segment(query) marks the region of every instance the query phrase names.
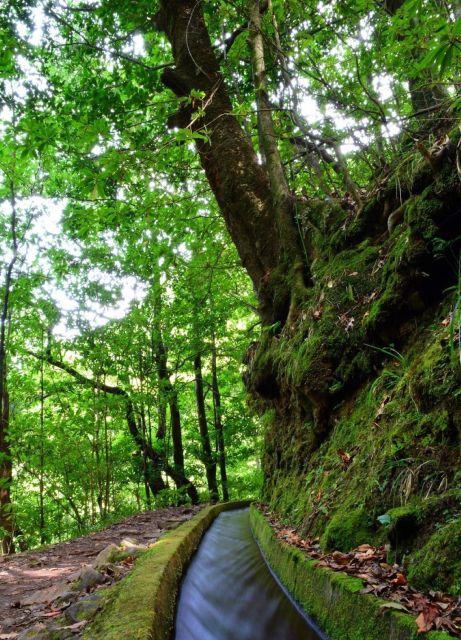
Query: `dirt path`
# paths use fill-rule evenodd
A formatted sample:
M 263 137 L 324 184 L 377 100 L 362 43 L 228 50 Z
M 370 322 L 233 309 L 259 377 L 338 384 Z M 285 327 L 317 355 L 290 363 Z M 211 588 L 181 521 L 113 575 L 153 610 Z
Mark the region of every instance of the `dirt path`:
M 68 593 L 63 588 L 67 581 L 77 578 L 84 567 L 92 564 L 100 552 L 111 544 L 120 545 L 123 540 L 127 538 L 140 545 L 153 544 L 166 531 L 191 518 L 202 507 L 176 507 L 143 512 L 128 518 L 99 532 L 66 542 L 51 545 L 39 551 L 22 553 L 8 557 L 0 557 L 0 640 L 20 638 L 25 630 L 48 621 L 62 612 L 70 604 L 65 602 Z M 133 565 L 129 560 L 119 563 L 102 574 L 106 585 L 126 575 Z M 56 594 L 59 590 L 66 592 L 60 606 L 56 604 Z M 97 586 L 94 584 L 81 591 L 79 597 L 84 597 Z M 51 592 L 48 598 L 45 589 Z M 69 582 L 68 591 L 72 588 Z

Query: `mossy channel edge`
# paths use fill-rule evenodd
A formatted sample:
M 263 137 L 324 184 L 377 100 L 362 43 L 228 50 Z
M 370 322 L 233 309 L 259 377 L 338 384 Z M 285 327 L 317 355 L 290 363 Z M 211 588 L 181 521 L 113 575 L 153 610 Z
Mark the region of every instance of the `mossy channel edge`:
M 414 615 L 383 609 L 385 601 L 374 596 L 359 593 L 363 586 L 362 581 L 347 574 L 316 566 L 316 561 L 307 557 L 301 550 L 279 540 L 265 518 L 256 507 L 250 506 L 250 520 L 253 533 L 268 563 L 286 589 L 319 626 L 333 640 L 415 640 L 422 637 L 428 640 L 448 640 L 451 636 L 443 632 L 431 632 L 418 636 Z
M 85 632 L 83 640 L 170 640 L 172 632 L 176 602 L 181 580 L 188 564 L 204 534 L 220 512 L 249 506 L 250 500 L 223 503 L 206 507 L 191 519 L 159 539 L 153 547 L 136 561 L 133 572 L 114 587 L 110 589 L 104 610 Z

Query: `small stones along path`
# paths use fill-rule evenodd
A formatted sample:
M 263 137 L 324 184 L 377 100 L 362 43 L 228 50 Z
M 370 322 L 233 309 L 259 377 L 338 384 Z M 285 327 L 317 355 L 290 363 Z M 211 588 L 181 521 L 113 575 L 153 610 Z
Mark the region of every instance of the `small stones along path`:
M 87 622 L 76 622 L 71 615 L 79 601 L 91 599 L 88 594 L 105 587 L 122 578 L 131 570 L 134 559 L 141 552 L 154 544 L 161 535 L 189 519 L 204 506 L 196 507 L 174 507 L 142 512 L 98 532 L 76 539 L 51 545 L 39 550 L 0 558 L 0 640 L 46 637 L 45 630 L 54 619 L 68 611 L 64 636 L 77 638 Z M 123 558 L 113 558 L 112 551 L 118 552 Z M 71 585 L 79 580 L 80 588 Z

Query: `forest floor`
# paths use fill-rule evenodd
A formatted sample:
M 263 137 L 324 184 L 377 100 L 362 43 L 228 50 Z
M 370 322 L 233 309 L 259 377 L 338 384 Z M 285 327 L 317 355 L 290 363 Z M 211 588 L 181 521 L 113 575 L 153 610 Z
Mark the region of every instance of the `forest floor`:
M 79 600 L 88 609 L 95 600 L 94 595 L 88 595 L 124 577 L 131 569 L 137 553 L 155 542 L 162 534 L 189 519 L 204 506 L 195 507 L 174 507 L 142 512 L 110 526 L 98 532 L 68 541 L 47 546 L 38 550 L 0 557 L 0 640 L 22 640 L 26 638 L 46 637 L 46 629 L 51 621 L 64 613 L 67 617 L 65 637 L 77 637 L 87 622 L 82 619 L 82 605 L 78 611 Z M 124 558 L 106 565 L 102 561 L 98 567 L 97 557 L 110 545 L 116 545 L 125 549 Z M 76 581 L 80 581 L 80 589 L 71 590 Z

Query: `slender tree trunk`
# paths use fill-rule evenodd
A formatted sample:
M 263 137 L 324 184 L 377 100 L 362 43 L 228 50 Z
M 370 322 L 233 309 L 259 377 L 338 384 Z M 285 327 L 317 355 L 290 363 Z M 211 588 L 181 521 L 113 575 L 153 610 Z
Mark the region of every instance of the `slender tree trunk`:
M 144 484 L 147 508 L 150 509 L 152 505 L 151 499 L 151 487 L 158 493 L 157 488 L 159 480 L 161 485 L 164 485 L 163 480 L 161 477 L 159 466 L 154 468 L 150 468 L 150 461 L 147 456 L 146 449 L 144 449 L 142 457 L 143 473 Z M 141 405 L 140 415 L 143 439 L 148 441 L 151 446 L 152 444 L 147 435 L 144 412 L 143 408 Z M 154 493 L 153 489 L 152 493 Z
M 45 422 L 44 403 L 45 399 L 44 390 L 44 363 L 42 359 L 40 363 L 40 432 L 39 436 L 40 440 L 39 469 L 39 520 L 40 542 L 42 545 L 46 543 L 45 524 L 44 493 L 44 465 L 45 461 L 44 444 L 44 440 L 45 436 L 44 431 Z M 42 330 L 42 352 L 44 348 L 44 335 Z
M 99 514 L 103 516 L 102 482 L 101 473 L 101 461 L 100 438 L 100 418 L 98 402 L 98 395 L 96 389 L 93 389 L 93 405 L 94 435 L 92 445 L 92 452 L 94 455 L 95 460 L 91 470 L 92 473 L 94 467 L 94 480 L 91 486 L 95 485 L 96 498 L 96 502 L 99 510 Z M 96 517 L 95 509 L 92 507 L 92 522 L 94 522 Z M 92 505 L 94 501 L 92 497 Z
M 166 435 L 167 429 L 167 404 L 163 390 L 159 389 L 159 393 L 157 410 L 158 426 L 156 436 L 158 440 L 164 441 Z
M 206 471 L 207 483 L 211 502 L 215 502 L 219 500 L 219 495 L 216 476 L 216 463 L 211 448 L 206 412 L 204 396 L 201 355 L 197 353 L 194 359 L 195 385 L 195 390 L 198 422 L 201 440 L 202 455 Z
M 13 468 L 12 463 L 12 454 L 8 438 L 9 416 L 9 395 L 4 382 L 0 402 L 0 465 L 0 536 L 3 532 L 2 543 L 2 553 L 7 554 L 14 553 L 13 534 L 14 536 L 14 523 L 10 490 L 12 479 Z
M 220 471 L 223 500 L 228 502 L 229 498 L 228 483 L 226 465 L 225 445 L 224 432 L 222 420 L 221 399 L 217 374 L 217 357 L 215 340 L 213 335 L 212 352 L 212 387 L 213 395 L 214 419 L 218 453 L 218 460 Z
M 107 416 L 107 407 L 105 404 L 104 409 L 104 415 L 103 419 L 104 431 L 104 443 L 105 465 L 105 490 L 104 494 L 105 500 L 105 508 L 106 514 L 110 509 L 110 499 L 111 493 L 110 491 L 111 487 L 112 475 L 111 470 L 112 464 L 111 447 L 111 443 L 110 436 L 108 431 Z
M 76 521 L 80 532 L 85 529 L 85 518 L 82 518 L 76 503 L 71 496 L 70 496 L 68 492 L 65 496 L 71 508 L 71 512 L 72 512 Z
M 166 402 L 170 411 L 171 434 L 173 445 L 173 465 L 169 465 L 166 457 L 166 470 L 178 489 L 186 488 L 187 493 L 193 504 L 197 504 L 200 500 L 197 491 L 194 485 L 186 476 L 184 464 L 184 454 L 182 438 L 182 429 L 178 395 L 171 380 L 168 365 L 168 349 L 163 339 L 162 328 L 160 324 L 160 316 L 162 305 L 161 287 L 158 272 L 154 270 L 153 279 L 154 277 L 155 313 L 152 338 L 153 350 L 157 371 L 159 395 L 159 424 L 156 437 L 164 440 L 166 432 Z
M 152 507 L 151 494 L 156 495 L 165 488 L 161 474 L 162 466 L 160 455 L 159 458 L 159 464 L 153 465 L 152 461 L 147 457 L 146 450 L 144 448 L 142 458 L 143 475 L 147 509 Z M 152 446 L 152 440 L 150 431 L 148 428 L 143 401 L 141 400 L 139 408 L 140 420 L 143 440 L 147 442 Z M 144 387 L 145 378 L 144 371 L 144 360 L 142 348 L 139 353 L 138 364 L 138 373 L 141 397 L 144 397 L 145 390 Z
M 136 420 L 136 414 L 133 402 L 128 392 L 120 387 L 110 385 L 88 378 L 69 365 L 53 358 L 50 353 L 44 358 L 48 363 L 64 371 L 73 377 L 81 383 L 89 387 L 94 387 L 106 393 L 121 397 L 125 403 L 126 417 L 128 429 L 141 454 L 145 451 L 148 458 L 152 463 L 154 467 L 159 465 L 161 458 L 160 454 L 153 447 L 149 442 L 145 440 Z M 165 463 L 165 471 L 173 480 L 177 486 L 184 486 L 193 504 L 197 504 L 199 500 L 197 491 L 193 483 L 184 476 L 179 473 L 170 465 Z M 39 359 L 43 357 L 35 353 L 28 351 L 29 354 Z
M 2 550 L 3 554 L 14 553 L 13 537 L 14 533 L 14 519 L 11 498 L 11 486 L 13 474 L 12 455 L 9 432 L 10 413 L 9 408 L 9 397 L 7 385 L 7 328 L 10 311 L 10 297 L 13 279 L 13 272 L 18 256 L 16 197 L 14 183 L 10 182 L 10 189 L 12 257 L 7 266 L 4 287 L 3 300 L 0 317 L 0 527 L 3 531 Z
M 181 417 L 178 400 L 178 395 L 168 376 L 169 388 L 168 401 L 170 410 L 171 430 L 173 446 L 173 466 L 167 464 L 167 473 L 175 483 L 178 489 L 185 487 L 188 495 L 191 500 L 192 504 L 197 504 L 200 500 L 195 485 L 186 477 L 184 465 L 184 456 L 182 438 L 182 432 Z
M 180 415 L 178 395 L 175 389 L 171 386 L 169 397 L 170 418 L 171 424 L 171 431 L 173 446 L 173 457 L 174 467 L 179 473 L 184 473 L 184 455 L 182 437 L 181 415 Z

